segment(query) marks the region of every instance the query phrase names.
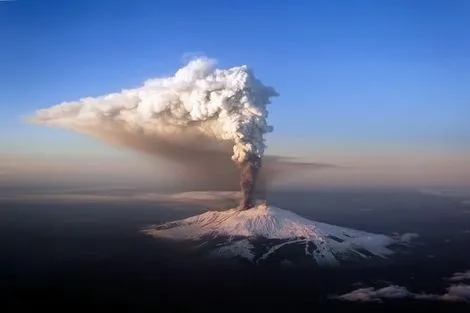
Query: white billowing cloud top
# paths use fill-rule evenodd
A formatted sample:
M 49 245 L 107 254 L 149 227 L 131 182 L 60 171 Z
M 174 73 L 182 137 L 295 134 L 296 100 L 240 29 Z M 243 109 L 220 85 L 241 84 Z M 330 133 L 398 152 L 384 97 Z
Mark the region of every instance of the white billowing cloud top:
M 65 102 L 49 108 L 39 110 L 31 120 L 37 123 L 58 126 L 93 135 L 105 140 L 118 142 L 144 136 L 160 138 L 171 144 L 178 142 L 195 144 L 195 138 L 207 138 L 233 143 L 233 152 L 232 159 L 237 163 L 246 160 L 248 155 L 263 156 L 265 148 L 263 135 L 273 130 L 267 123 L 267 106 L 270 102 L 270 98 L 278 95 L 273 88 L 265 86 L 256 78 L 248 67 L 244 65 L 227 69 L 216 69 L 214 59 L 200 58 L 191 61 L 184 67 L 178 70 L 172 77 L 152 79 L 147 81 L 140 87 L 98 97 L 87 97 L 77 101 Z M 121 135 L 127 138 L 119 140 Z

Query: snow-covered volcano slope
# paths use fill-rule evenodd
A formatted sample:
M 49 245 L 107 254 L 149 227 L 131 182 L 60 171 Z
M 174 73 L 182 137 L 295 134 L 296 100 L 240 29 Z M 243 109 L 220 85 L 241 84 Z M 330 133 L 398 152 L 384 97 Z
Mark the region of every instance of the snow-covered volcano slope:
M 190 240 L 210 246 L 210 242 L 216 242 L 211 251 L 213 255 L 242 257 L 257 262 L 268 259 L 281 249 L 291 245 L 301 246 L 302 255 L 312 257 L 319 265 L 333 265 L 345 260 L 355 259 L 385 258 L 394 253 L 390 246 L 394 244 L 405 243 L 398 239 L 383 235 L 370 233 L 308 220 L 292 212 L 262 203 L 251 209 L 241 211 L 237 209 L 232 209 L 224 211 L 211 211 L 192 217 L 147 228 L 143 232 L 152 236 L 180 240 Z

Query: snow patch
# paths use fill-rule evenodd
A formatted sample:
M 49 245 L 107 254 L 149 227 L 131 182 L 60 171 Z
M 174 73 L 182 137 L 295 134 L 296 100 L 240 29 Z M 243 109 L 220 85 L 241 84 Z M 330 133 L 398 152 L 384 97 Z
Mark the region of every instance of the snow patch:
M 250 261 L 254 261 L 255 256 L 252 252 L 253 248 L 254 248 L 252 244 L 247 240 L 241 240 L 233 242 L 229 245 L 224 246 L 214 251 L 213 251 L 212 255 L 216 256 L 225 257 L 231 257 L 235 255 L 242 258 Z
M 384 235 L 365 232 L 309 220 L 292 212 L 262 203 L 253 208 L 246 210 L 231 209 L 223 211 L 209 211 L 199 215 L 180 220 L 159 225 L 154 225 L 142 231 L 147 234 L 156 237 L 178 240 L 205 240 L 219 238 L 227 238 L 227 244 L 218 250 L 215 254 L 238 256 L 254 261 L 254 251 L 253 241 L 258 239 L 283 240 L 271 246 L 261 253 L 257 261 L 264 260 L 283 247 L 295 244 L 303 244 L 305 248 L 305 255 L 311 256 L 320 265 L 331 265 L 338 264 L 339 260 L 346 257 L 367 258 L 373 256 L 384 259 L 393 253 L 389 245 L 402 242 L 400 238 L 396 239 Z M 415 234 L 406 234 L 402 239 L 408 241 L 415 237 Z
M 404 233 L 406 234 L 402 234 L 400 238 L 402 241 L 409 242 L 418 237 L 419 237 L 419 235 L 415 233 Z

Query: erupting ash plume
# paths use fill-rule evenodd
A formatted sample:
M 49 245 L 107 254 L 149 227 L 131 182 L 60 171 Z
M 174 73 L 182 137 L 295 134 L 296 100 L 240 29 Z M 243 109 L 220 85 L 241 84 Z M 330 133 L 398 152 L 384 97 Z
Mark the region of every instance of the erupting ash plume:
M 240 207 L 246 209 L 252 205 L 255 185 L 265 148 L 264 134 L 272 131 L 272 127 L 267 124 L 267 106 L 271 98 L 278 95 L 275 90 L 262 84 L 247 66 L 240 66 L 224 70 L 215 68 L 216 61 L 210 59 L 200 58 L 192 61 L 176 72 L 174 76 L 149 80 L 141 87 L 94 98 L 84 98 L 77 101 L 65 102 L 47 109 L 40 110 L 31 118 L 31 122 L 62 127 L 91 135 L 113 144 L 125 147 L 187 165 L 207 169 L 213 164 L 220 164 L 219 159 L 231 156 L 232 160 L 240 168 L 242 196 Z
M 242 161 L 239 165 L 241 172 L 241 180 L 240 185 L 242 193 L 242 198 L 240 204 L 240 208 L 244 209 L 252 207 L 254 204 L 253 198 L 255 185 L 260 167 L 261 167 L 261 158 L 255 155 L 249 155 L 247 160 Z

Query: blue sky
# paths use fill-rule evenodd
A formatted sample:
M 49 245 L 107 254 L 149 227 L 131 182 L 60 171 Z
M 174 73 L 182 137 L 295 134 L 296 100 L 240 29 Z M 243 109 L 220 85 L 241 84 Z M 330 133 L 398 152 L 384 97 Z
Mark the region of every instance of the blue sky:
M 306 143 L 312 151 L 331 144 L 340 150 L 355 146 L 384 149 L 388 146 L 457 151 L 468 150 L 470 146 L 470 29 L 470 1 L 371 1 L 279 1 L 278 5 L 271 1 L 121 1 L 88 0 L 72 1 L 20 0 L 11 2 L 0 2 L 0 32 L 2 43 L 0 51 L 0 153 L 16 154 L 100 151 L 104 146 L 91 139 L 62 130 L 26 125 L 19 118 L 38 109 L 87 96 L 95 96 L 137 86 L 149 78 L 172 74 L 181 66 L 186 53 L 202 54 L 218 59 L 221 67 L 248 64 L 266 84 L 273 86 L 281 93 L 270 108 L 270 121 L 276 130 L 270 137 L 271 145 L 280 151 L 288 151 L 291 140 Z

